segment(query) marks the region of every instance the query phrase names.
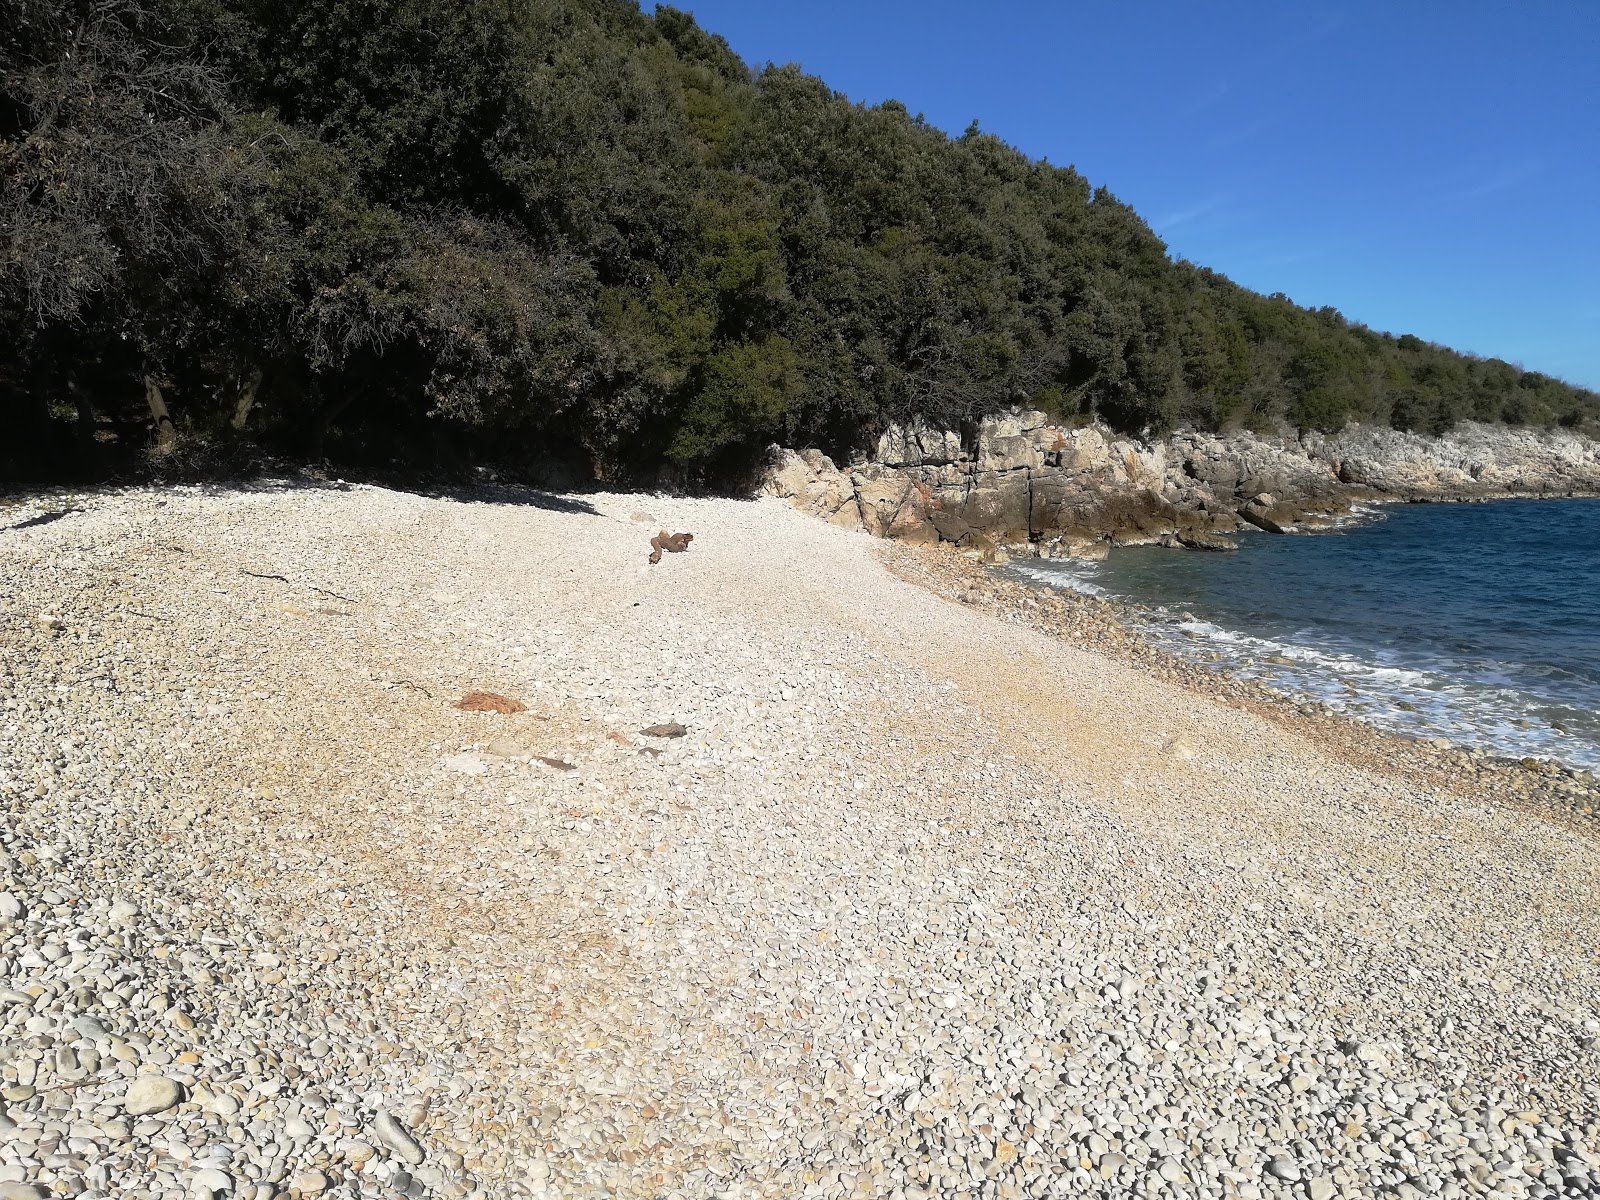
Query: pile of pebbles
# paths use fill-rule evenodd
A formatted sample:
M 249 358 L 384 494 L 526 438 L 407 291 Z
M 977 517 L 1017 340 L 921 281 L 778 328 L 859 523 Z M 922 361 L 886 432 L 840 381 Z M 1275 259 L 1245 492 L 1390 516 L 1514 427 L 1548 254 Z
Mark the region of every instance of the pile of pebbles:
M 953 603 L 885 573 L 870 542 L 772 504 L 498 492 L 453 499 L 290 485 L 81 496 L 62 519 L 17 529 L 18 519 L 67 505 L 49 498 L 0 517 L 0 1196 L 284 1200 L 306 1197 L 1041 1197 L 1600 1197 L 1599 851 L 1592 840 L 1521 810 L 1334 756 L 1254 712 L 1040 632 L 1018 604 Z M 662 526 L 696 532 L 690 552 L 648 566 L 648 537 Z M 462 713 L 452 701 L 479 687 L 526 703 L 518 714 Z

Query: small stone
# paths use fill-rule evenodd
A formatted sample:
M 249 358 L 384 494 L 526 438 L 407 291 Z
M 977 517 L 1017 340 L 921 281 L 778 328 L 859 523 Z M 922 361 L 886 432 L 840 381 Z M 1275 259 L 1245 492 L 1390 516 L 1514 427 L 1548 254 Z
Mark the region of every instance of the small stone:
M 210 1111 L 224 1117 L 231 1117 L 237 1114 L 240 1106 L 238 1100 L 226 1093 L 221 1093 L 213 1096 L 204 1106 Z
M 1294 1182 L 1300 1178 L 1300 1171 L 1296 1162 L 1290 1158 L 1280 1157 L 1269 1161 L 1266 1167 L 1267 1172 L 1277 1178 L 1289 1182 Z
M 1192 742 L 1181 736 L 1170 739 L 1164 746 L 1164 750 L 1174 758 L 1184 761 L 1189 761 L 1198 757 L 1199 752 Z
M 17 1182 L 0 1183 L 0 1200 L 42 1200 L 46 1193 L 42 1187 L 32 1184 Z
M 22 901 L 10 891 L 0 892 L 0 919 L 9 920 L 20 920 L 25 913 L 25 907 Z
M 290 1182 L 290 1189 L 304 1195 L 313 1195 L 320 1194 L 329 1185 L 326 1177 L 321 1171 L 313 1169 L 307 1169 L 293 1176 Z
M 205 1168 L 195 1173 L 191 1182 L 193 1187 L 204 1187 L 212 1193 L 230 1191 L 233 1187 L 233 1181 L 230 1175 L 220 1169 L 212 1168 Z
M 443 759 L 442 764 L 446 770 L 471 776 L 479 776 L 485 774 L 487 770 L 487 766 L 482 760 L 471 754 L 463 753 Z
M 87 1015 L 75 1017 L 69 1024 L 69 1029 L 79 1037 L 91 1040 L 97 1040 L 106 1036 L 107 1032 L 102 1024 L 95 1018 Z
M 165 1111 L 176 1106 L 181 1100 L 182 1090 L 179 1084 L 162 1076 L 146 1075 L 137 1078 L 130 1085 L 123 1099 L 123 1105 L 126 1112 L 133 1116 L 147 1115 Z
M 1309 1180 L 1307 1186 L 1308 1200 L 1333 1200 L 1337 1192 L 1336 1186 L 1332 1179 L 1326 1176 L 1318 1176 Z
M 132 924 L 139 914 L 139 910 L 136 904 L 124 899 L 119 899 L 112 904 L 108 912 L 108 922 L 115 927 L 126 927 Z
M 379 1140 L 387 1146 L 403 1161 L 414 1166 L 422 1162 L 424 1157 L 423 1150 L 404 1127 L 388 1112 L 379 1110 L 373 1122 L 373 1129 Z

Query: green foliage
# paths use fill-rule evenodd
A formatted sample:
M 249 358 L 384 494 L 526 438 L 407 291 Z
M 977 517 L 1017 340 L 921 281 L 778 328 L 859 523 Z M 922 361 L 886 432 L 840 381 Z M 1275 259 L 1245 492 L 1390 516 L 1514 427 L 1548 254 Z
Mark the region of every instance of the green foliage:
M 699 387 L 689 400 L 668 450 L 669 457 L 681 462 L 707 461 L 723 456 L 731 447 L 764 444 L 786 432 L 786 421 L 800 381 L 799 359 L 790 343 L 782 337 L 769 336 L 757 343 L 743 342 L 728 346 L 705 362 Z
M 424 464 L 483 455 L 511 464 L 551 450 L 579 453 L 607 479 L 645 478 L 668 463 L 679 478 L 736 479 L 771 439 L 818 444 L 839 456 L 866 447 L 886 422 L 918 416 L 949 428 L 1024 402 L 1063 420 L 1154 431 L 1171 425 L 1334 428 L 1352 418 L 1435 432 L 1462 418 L 1594 427 L 1600 397 L 1499 361 L 1465 358 L 1411 336 L 1383 335 L 1173 259 L 1137 213 L 1072 170 L 1030 160 L 975 125 L 952 139 L 896 103 L 857 105 L 791 65 L 753 72 L 686 12 L 663 5 L 648 17 L 630 0 L 0 0 L 0 421 L 0 470 L 114 467 L 153 444 L 145 381 L 158 385 L 186 444 L 236 456 L 264 452 Z

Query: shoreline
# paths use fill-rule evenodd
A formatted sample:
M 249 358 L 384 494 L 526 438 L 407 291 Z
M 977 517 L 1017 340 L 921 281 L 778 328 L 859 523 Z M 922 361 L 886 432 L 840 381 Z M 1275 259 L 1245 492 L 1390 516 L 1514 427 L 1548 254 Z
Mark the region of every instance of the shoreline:
M 945 597 L 1019 620 L 1070 645 L 1110 655 L 1125 663 L 1225 703 L 1236 704 L 1317 741 L 1347 761 L 1441 784 L 1470 799 L 1487 791 L 1555 819 L 1590 837 L 1600 837 L 1600 775 L 1549 759 L 1497 755 L 1431 738 L 1410 738 L 1233 674 L 1230 669 L 1214 670 L 1168 652 L 1138 628 L 1134 602 L 1042 584 L 1028 584 L 998 577 L 994 568 L 977 563 L 953 546 L 919 547 L 890 542 L 878 548 L 879 555 L 896 575 Z
M 62 518 L 0 530 L 0 1027 L 0 1182 L 85 1197 L 685 1200 L 1211 1195 L 1257 1200 L 1353 1200 L 1370 1195 L 1554 1195 L 1599 1187 L 1600 847 L 1577 816 L 1497 796 L 1498 767 L 1469 788 L 1450 758 L 1290 712 L 1221 679 L 1203 691 L 1124 628 L 1108 604 L 1059 600 L 990 577 L 960 554 L 871 541 L 770 502 L 489 490 L 450 498 L 286 483 L 230 489 L 136 489 L 78 494 Z M 689 552 L 645 560 L 658 528 L 695 533 Z M 462 711 L 474 689 L 514 699 L 521 712 Z

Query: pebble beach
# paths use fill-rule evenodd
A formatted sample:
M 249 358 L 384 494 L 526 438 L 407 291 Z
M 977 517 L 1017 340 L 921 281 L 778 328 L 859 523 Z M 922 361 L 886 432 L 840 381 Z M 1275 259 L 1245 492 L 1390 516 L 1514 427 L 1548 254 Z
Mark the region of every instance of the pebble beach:
M 1191 679 L 1129 646 L 1114 624 L 989 584 L 960 556 L 893 547 L 798 513 L 783 502 L 486 491 L 449 497 L 301 481 L 53 495 L 0 503 L 0 1200 L 288 1200 L 420 1197 L 1247 1197 L 1600 1197 L 1600 855 L 1589 780 L 1452 757 Z M 520 712 L 462 711 L 456 702 L 477 689 L 515 700 Z M 658 529 L 695 533 L 689 550 L 646 562 Z

